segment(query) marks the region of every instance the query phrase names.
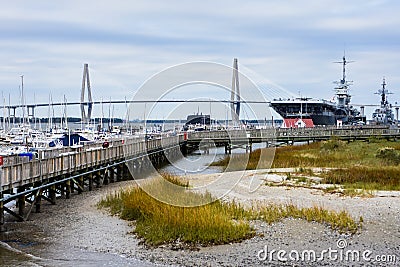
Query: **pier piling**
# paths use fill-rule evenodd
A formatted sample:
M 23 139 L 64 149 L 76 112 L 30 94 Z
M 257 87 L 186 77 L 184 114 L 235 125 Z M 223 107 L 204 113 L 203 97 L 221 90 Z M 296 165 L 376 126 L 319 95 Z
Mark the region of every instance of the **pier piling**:
M 18 208 L 18 215 L 23 217 L 24 215 L 25 206 L 26 202 L 26 196 L 24 195 L 20 195 L 18 198 L 17 202 Z M 20 193 L 24 192 L 24 188 L 22 187 L 21 187 L 17 189 L 17 192 Z
M 4 232 L 5 230 L 5 223 L 4 212 L 5 214 L 4 207 L 4 202 L 2 201 L 0 201 L 0 232 Z M 3 197 L 3 193 L 1 191 L 0 193 L 0 199 L 4 198 Z
M 65 195 L 66 199 L 70 199 L 71 193 L 72 193 L 71 190 L 71 181 L 69 180 L 68 179 L 65 183 Z

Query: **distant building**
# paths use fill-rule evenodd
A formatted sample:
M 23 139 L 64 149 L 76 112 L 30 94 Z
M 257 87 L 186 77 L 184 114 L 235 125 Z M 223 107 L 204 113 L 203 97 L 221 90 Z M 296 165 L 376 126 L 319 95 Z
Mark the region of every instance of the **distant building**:
M 282 128 L 313 128 L 314 126 L 313 120 L 308 118 L 305 119 L 297 118 L 293 119 L 284 119 L 283 123 L 281 127 Z

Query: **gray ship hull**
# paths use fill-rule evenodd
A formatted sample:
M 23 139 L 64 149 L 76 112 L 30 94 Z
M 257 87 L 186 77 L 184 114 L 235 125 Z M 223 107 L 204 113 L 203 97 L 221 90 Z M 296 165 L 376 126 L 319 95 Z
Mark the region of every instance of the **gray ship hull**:
M 336 124 L 336 120 L 334 116 L 327 115 L 311 114 L 310 117 L 313 121 L 314 125 L 334 125 Z

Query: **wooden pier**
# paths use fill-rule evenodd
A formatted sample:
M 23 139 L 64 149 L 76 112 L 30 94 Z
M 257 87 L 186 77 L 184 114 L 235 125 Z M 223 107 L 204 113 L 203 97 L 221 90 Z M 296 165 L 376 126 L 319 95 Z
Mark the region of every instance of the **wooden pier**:
M 266 143 L 266 146 L 275 146 L 284 144 L 289 145 L 300 142 L 311 142 L 327 140 L 333 137 L 346 141 L 363 140 L 368 140 L 371 138 L 381 138 L 395 140 L 400 139 L 400 128 L 395 128 L 372 126 L 354 127 L 353 126 L 339 128 L 333 127 L 309 128 L 293 128 L 287 129 L 279 128 L 259 129 L 220 131 L 205 131 L 188 133 L 187 146 L 199 146 L 204 150 L 212 146 L 225 146 L 225 153 L 230 154 L 233 149 L 238 147 L 245 148 L 247 152 L 252 150 L 252 144 L 257 143 Z
M 41 151 L 35 159 L 29 160 L 25 157 L 13 156 L 5 158 L 3 164 L 0 168 L 0 230 L 4 230 L 6 212 L 21 221 L 27 220 L 32 211 L 40 212 L 41 202 L 47 201 L 55 205 L 58 195 L 69 199 L 73 193 L 79 193 L 117 181 L 140 178 L 143 173 L 163 164 L 171 163 L 186 153 L 196 149 L 200 149 L 206 152 L 212 147 L 219 146 L 225 147 L 225 153 L 229 154 L 234 149 L 238 147 L 245 148 L 247 152 L 251 152 L 253 143 L 266 143 L 266 146 L 275 146 L 281 144 L 291 145 L 297 142 L 312 142 L 330 139 L 334 136 L 342 140 L 350 141 L 357 140 L 370 140 L 370 138 L 382 138 L 396 140 L 400 137 L 400 132 L 398 128 L 379 127 L 348 127 L 344 128 L 315 128 L 281 129 L 276 128 L 264 129 L 231 130 L 191 132 L 174 136 L 164 136 L 150 140 L 145 140 L 132 137 L 113 141 L 107 147 L 99 143 L 76 148 L 66 148 Z M 6 204 L 15 201 L 17 209 L 12 209 Z
M 68 199 L 75 193 L 79 193 L 114 182 L 124 180 L 143 177 L 143 173 L 181 157 L 185 141 L 182 135 L 169 137 L 164 137 L 151 140 L 140 140 L 136 138 L 130 138 L 113 141 L 106 146 L 101 143 L 93 144 L 75 148 L 65 148 L 40 152 L 37 159 L 27 160 L 17 156 L 4 159 L 5 163 L 0 170 L 0 230 L 4 230 L 6 212 L 20 221 L 27 220 L 32 211 L 40 212 L 41 202 L 47 201 L 55 205 L 57 196 L 63 196 Z M 5 205 L 12 201 L 16 201 L 17 209 L 11 209 Z

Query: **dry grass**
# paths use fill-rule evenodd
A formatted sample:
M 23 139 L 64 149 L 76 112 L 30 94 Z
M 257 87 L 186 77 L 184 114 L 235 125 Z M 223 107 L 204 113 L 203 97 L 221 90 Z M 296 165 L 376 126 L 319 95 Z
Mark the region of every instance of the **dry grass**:
M 271 205 L 267 206 L 263 205 L 256 208 L 253 213 L 253 219 L 261 219 L 269 223 L 272 223 L 283 218 L 297 218 L 306 220 L 310 222 L 312 221 L 324 224 L 328 224 L 333 229 L 343 233 L 343 232 L 355 234 L 361 226 L 361 219 L 358 223 L 352 219 L 350 215 L 345 211 L 337 212 L 328 210 L 321 207 L 315 206 L 308 208 L 300 208 L 292 204 L 287 204 L 285 205 Z
M 188 184 L 177 177 L 170 175 L 164 175 L 165 179 L 156 179 L 141 187 L 135 187 L 108 196 L 98 204 L 101 207 L 109 207 L 112 214 L 119 214 L 122 219 L 137 221 L 134 232 L 144 240 L 148 245 L 158 245 L 180 241 L 187 244 L 198 244 L 205 245 L 222 244 L 239 241 L 253 236 L 254 232 L 246 221 L 241 220 L 245 211 L 241 206 L 235 203 L 224 203 L 218 200 L 214 200 L 210 194 L 200 194 L 191 192 L 187 190 Z M 155 188 L 165 195 L 170 195 L 163 200 L 169 199 L 182 204 L 205 203 L 210 204 L 194 207 L 188 207 L 176 206 L 161 202 L 146 192 Z M 173 184 L 169 183 L 173 180 Z
M 322 177 L 324 178 L 323 182 L 331 184 L 339 184 L 344 185 L 346 189 L 378 190 L 400 190 L 400 167 L 389 166 L 367 167 L 361 167 L 357 166 L 344 169 L 339 169 L 331 170 L 323 174 Z
M 400 143 L 373 138 L 367 142 L 356 141 L 348 143 L 335 139 L 323 142 L 312 143 L 308 145 L 291 146 L 281 147 L 276 149 L 275 156 L 273 161 L 272 168 L 297 168 L 302 169 L 312 167 L 330 167 L 339 169 L 327 172 L 323 176 L 325 183 L 339 184 L 343 185 L 347 189 L 380 190 L 400 190 Z M 228 157 L 213 164 L 221 166 L 226 166 L 229 161 L 238 162 L 244 161 L 249 158 L 246 169 L 251 169 L 264 168 L 263 164 L 264 160 L 260 157 L 264 149 L 259 149 L 251 153 L 250 156 L 240 155 L 236 155 L 232 158 Z
M 307 208 L 299 208 L 293 205 L 258 205 L 248 209 L 243 208 L 238 202 L 225 202 L 214 199 L 209 193 L 201 194 L 189 191 L 187 182 L 181 180 L 177 177 L 166 174 L 164 179 L 154 180 L 141 187 L 134 187 L 109 195 L 99 203 L 99 207 L 108 208 L 113 215 L 117 214 L 123 219 L 135 221 L 135 233 L 144 240 L 146 244 L 158 246 L 162 244 L 179 242 L 192 245 L 206 245 L 223 244 L 240 241 L 255 236 L 255 231 L 249 226 L 249 220 L 259 219 L 271 223 L 288 217 L 299 218 L 326 224 L 338 231 L 352 233 L 356 232 L 359 226 L 346 212 L 339 212 L 329 211 L 319 207 Z M 178 203 L 185 201 L 207 203 L 209 204 L 193 207 L 176 206 L 164 203 L 149 195 L 146 191 L 155 188 L 164 194 L 171 194 L 170 199 L 179 199 Z M 177 187 L 171 186 L 180 185 Z

